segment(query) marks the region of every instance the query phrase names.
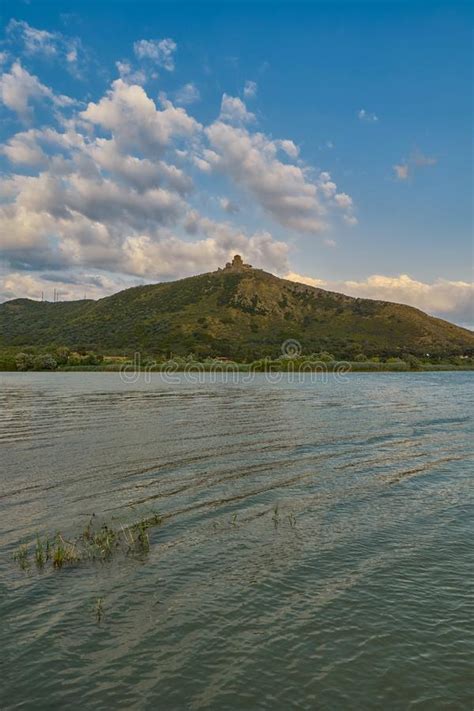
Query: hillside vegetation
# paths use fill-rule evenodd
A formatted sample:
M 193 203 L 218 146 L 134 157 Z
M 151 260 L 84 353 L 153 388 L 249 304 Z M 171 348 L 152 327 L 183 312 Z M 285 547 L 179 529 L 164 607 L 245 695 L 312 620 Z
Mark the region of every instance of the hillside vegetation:
M 474 354 L 474 333 L 405 305 L 350 297 L 278 278 L 261 270 L 228 268 L 177 281 L 132 288 L 102 299 L 55 303 L 18 299 L 0 305 L 0 348 L 51 347 L 63 346 L 82 352 L 90 350 L 106 354 L 129 355 L 136 351 L 164 357 L 193 354 L 199 357 L 220 356 L 242 361 L 281 355 L 281 344 L 290 338 L 299 341 L 304 354 L 327 351 L 339 358 L 355 359 L 358 355 L 391 357 L 407 354 L 440 357 Z

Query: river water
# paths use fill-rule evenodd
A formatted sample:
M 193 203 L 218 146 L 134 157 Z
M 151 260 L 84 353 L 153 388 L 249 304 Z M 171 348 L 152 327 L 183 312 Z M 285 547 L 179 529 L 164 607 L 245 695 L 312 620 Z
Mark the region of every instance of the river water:
M 183 376 L 166 383 L 159 374 L 124 384 L 118 373 L 5 373 L 0 375 L 0 709 L 230 709 L 472 709 L 473 694 L 471 668 L 473 656 L 473 562 L 471 373 L 353 373 L 335 378 L 266 379 L 264 374 L 247 379 L 192 382 Z M 164 515 L 163 525 L 152 530 L 150 553 L 137 558 L 118 555 L 109 563 L 90 563 L 58 570 L 21 570 L 11 557 L 20 544 L 59 530 L 72 537 L 82 530 L 92 513 L 114 523 L 128 522 L 151 509 Z M 98 623 L 94 606 L 103 597 L 103 617 Z

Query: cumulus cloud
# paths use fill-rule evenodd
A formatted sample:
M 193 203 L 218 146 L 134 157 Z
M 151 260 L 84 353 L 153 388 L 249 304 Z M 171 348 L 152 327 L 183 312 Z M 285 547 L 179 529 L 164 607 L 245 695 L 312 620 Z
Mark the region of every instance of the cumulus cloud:
M 395 277 L 379 275 L 373 275 L 362 281 L 347 281 L 346 285 L 352 295 L 406 303 L 446 318 L 453 317 L 460 321 L 473 323 L 474 286 L 466 282 L 439 279 L 432 283 L 425 283 L 414 279 L 408 275 L 403 274 Z
M 395 173 L 396 178 L 403 181 L 408 179 L 409 173 L 409 168 L 408 164 L 404 163 L 400 163 L 402 164 L 396 164 L 392 167 Z
M 222 209 L 229 214 L 234 214 L 238 213 L 240 209 L 239 205 L 228 198 L 224 197 L 219 199 L 219 203 Z
M 24 132 L 20 132 L 10 138 L 4 145 L 0 147 L 0 151 L 8 158 L 11 163 L 33 166 L 39 166 L 43 165 L 47 162 L 47 158 L 41 147 L 37 143 L 37 132 L 34 128 Z
M 144 40 L 146 39 L 139 40 L 134 43 L 134 51 L 136 56 L 140 59 L 147 59 L 152 61 L 159 66 L 170 72 L 174 70 L 174 54 L 177 48 L 176 42 L 170 38 L 166 38 L 160 40 L 156 39 Z
M 255 81 L 247 80 L 245 83 L 243 92 L 244 96 L 246 99 L 250 99 L 254 98 L 257 94 L 257 91 L 258 87 L 256 82 Z
M 227 225 L 203 218 L 198 224 L 198 231 L 203 233 L 205 237 L 190 242 L 172 235 L 157 241 L 152 239 L 147 235 L 139 235 L 128 238 L 124 246 L 124 253 L 131 272 L 149 278 L 175 278 L 213 270 L 223 266 L 237 252 L 244 254 L 246 259 L 254 264 L 280 273 L 287 268 L 287 258 L 288 246 L 281 242 L 275 242 L 271 235 L 264 231 L 248 235 Z
M 315 278 L 308 276 L 303 275 L 296 272 L 291 271 L 286 274 L 284 278 L 290 281 L 309 285 L 314 287 L 325 288 L 327 282 L 324 280 Z
M 224 94 L 222 98 L 220 115 L 219 117 L 221 121 L 236 123 L 248 123 L 255 120 L 255 115 L 247 110 L 245 103 L 240 98 L 231 96 Z
M 335 193 L 334 199 L 337 205 L 343 209 L 348 209 L 353 206 L 353 202 L 351 197 L 345 193 Z
M 220 172 L 226 175 L 239 187 L 244 189 L 247 194 L 251 195 L 267 214 L 284 227 L 303 233 L 319 233 L 327 226 L 328 213 L 337 187 L 327 172 L 320 173 L 318 181 L 312 181 L 309 172 L 304 167 L 280 161 L 277 155 L 283 141 L 273 141 L 262 133 L 251 133 L 245 128 L 231 125 L 218 120 L 204 130 L 212 149 L 204 151 L 200 158 L 203 170 Z M 286 147 L 295 145 L 289 141 L 285 143 Z
M 299 154 L 299 147 L 291 140 L 285 139 L 283 140 L 279 140 L 276 142 L 279 147 L 291 158 L 297 158 Z
M 116 62 L 116 67 L 119 73 L 120 78 L 126 82 L 130 84 L 136 84 L 143 85 L 147 80 L 147 76 L 145 71 L 141 68 L 137 69 L 133 68 L 130 62 L 125 60 Z
M 401 303 L 413 306 L 431 314 L 462 325 L 474 326 L 474 285 L 470 283 L 461 281 L 453 281 L 440 278 L 431 283 L 422 282 L 404 274 L 396 276 L 372 275 L 363 280 L 332 281 L 317 279 L 299 274 L 289 273 L 285 278 L 330 290 L 344 293 L 351 296 Z
M 175 94 L 175 102 L 179 105 L 189 105 L 195 103 L 200 100 L 200 94 L 198 89 L 193 82 L 189 82 L 179 89 Z
M 34 272 L 47 267 L 61 274 L 70 267 L 97 268 L 148 279 L 172 278 L 216 268 L 228 260 L 233 252 L 240 251 L 260 266 L 282 271 L 287 269 L 287 244 L 276 242 L 267 230 L 250 234 L 228 223 L 213 222 L 190 209 L 184 197 L 192 188 L 192 181 L 184 171 L 160 157 L 153 160 L 134 155 L 120 146 L 112 127 L 121 135 L 122 123 L 108 104 L 104 115 L 87 112 L 87 118 L 100 119 L 99 126 L 110 125 L 111 138 L 78 133 L 83 121 L 67 125 L 62 133 L 52 129 L 33 129 L 15 134 L 5 147 L 10 161 L 34 163 L 45 156 L 46 162 L 37 175 L 11 175 L 0 180 L 0 228 L 2 252 L 13 268 Z M 172 134 L 164 133 L 159 125 L 160 150 L 173 152 Z M 15 278 L 16 288 L 24 287 L 28 294 L 34 286 L 32 281 Z M 156 109 L 145 112 L 146 124 L 152 124 L 155 137 Z M 46 145 L 59 149 L 59 155 L 46 155 L 40 148 Z M 233 203 L 222 203 L 229 215 L 234 212 Z M 166 147 L 163 136 L 170 141 Z
M 82 119 L 112 132 L 117 143 L 124 150 L 137 149 L 153 155 L 161 154 L 175 136 L 192 136 L 201 126 L 182 108 L 175 107 L 167 101 L 163 110 L 158 110 L 154 102 L 146 93 L 142 86 L 126 84 L 121 78 L 113 82 L 112 87 L 98 103 L 90 102 L 86 110 L 81 113 Z
M 52 278 L 69 299 L 80 294 L 91 274 L 100 269 L 103 279 L 87 291 L 99 295 L 131 281 L 175 278 L 220 267 L 237 251 L 255 265 L 282 275 L 288 271 L 289 244 L 276 240 L 267 228 L 246 230 L 232 223 L 247 201 L 254 202 L 277 223 L 296 232 L 317 233 L 336 213 L 351 214 L 352 204 L 348 195 L 338 191 L 329 174 L 309 170 L 300 159 L 298 146 L 290 139 L 274 140 L 247 127 L 255 119 L 240 98 L 223 95 L 220 118 L 205 128 L 180 104 L 188 104 L 196 97 L 192 83 L 171 94 L 175 99 L 175 105 L 162 94 L 158 105 L 142 86 L 146 77 L 127 62 L 116 63 L 121 75 L 103 95 L 88 103 L 86 107 L 56 94 L 17 61 L 0 78 L 0 99 L 25 120 L 34 118 L 33 108 L 39 100 L 53 108 L 53 122 L 12 134 L 0 148 L 11 169 L 0 177 L 0 241 L 8 282 L 3 291 L 4 298 L 39 293 Z M 233 183 L 233 199 L 194 193 L 194 176 L 200 172 L 223 175 Z M 229 221 L 215 222 L 196 210 L 196 204 L 220 205 Z M 147 44 L 136 47 L 140 60 L 168 61 Z M 50 42 L 50 37 L 35 38 L 36 44 Z
M 123 154 L 119 149 L 117 142 L 113 139 L 106 139 L 98 138 L 95 142 L 91 143 L 85 150 L 101 168 L 113 174 L 131 187 L 139 191 L 144 191 L 151 188 L 166 184 L 172 189 L 179 193 L 184 194 L 192 190 L 192 179 L 177 167 L 162 160 L 152 161 L 146 158 L 142 159 L 128 154 Z
M 39 101 L 47 99 L 52 102 L 54 106 L 63 108 L 67 106 L 71 106 L 75 103 L 71 98 L 64 95 L 57 95 L 48 87 L 40 82 L 36 76 L 31 74 L 23 68 L 20 62 L 16 61 L 12 66 L 9 71 L 0 75 L 0 99 L 4 105 L 17 114 L 21 120 L 27 122 L 33 118 L 33 113 L 31 102 Z
M 32 213 L 45 214 L 51 217 L 72 222 L 79 214 L 93 222 L 111 225 L 124 223 L 135 229 L 143 229 L 149 225 L 165 224 L 175 220 L 182 213 L 183 205 L 181 198 L 175 192 L 159 187 L 153 187 L 140 192 L 129 185 L 122 185 L 101 175 L 89 176 L 76 172 L 57 176 L 50 172 L 45 172 L 37 176 L 19 176 L 10 187 L 11 192 L 16 192 L 16 202 L 8 208 L 22 208 Z
M 11 36 L 18 35 L 24 44 L 25 51 L 30 54 L 44 54 L 49 56 L 57 54 L 58 50 L 57 45 L 58 34 L 44 30 L 40 30 L 31 26 L 26 21 L 18 21 L 15 19 L 11 19 L 7 26 L 7 34 Z
M 347 214 L 343 216 L 343 219 L 345 223 L 351 226 L 354 226 L 358 224 L 358 220 L 357 219 L 354 215 Z
M 65 63 L 66 68 L 70 70 L 73 74 L 78 74 L 80 61 L 85 59 L 85 54 L 80 39 L 76 37 L 68 37 L 59 32 L 54 32 L 43 30 L 33 27 L 23 20 L 19 21 L 15 19 L 11 19 L 7 26 L 6 30 L 7 36 L 10 41 L 16 41 L 20 42 L 26 55 L 42 55 L 48 58 L 58 60 Z
M 199 126 L 185 111 L 167 104 L 161 112 L 140 86 L 130 86 L 118 79 L 107 96 L 96 104 L 92 103 L 74 121 L 64 122 L 63 132 L 49 127 L 16 133 L 1 149 L 12 164 L 24 164 L 41 170 L 37 175 L 11 175 L 0 180 L 0 230 L 3 253 L 10 263 L 27 270 L 47 265 L 59 269 L 74 265 L 85 265 L 128 272 L 130 267 L 123 259 L 123 247 L 129 238 L 145 232 L 153 239 L 160 239 L 160 230 L 169 225 L 177 225 L 188 209 L 184 196 L 192 190 L 192 179 L 182 169 L 165 159 L 166 151 L 172 158 L 174 138 L 192 134 Z M 102 131 L 108 131 L 112 137 L 93 136 L 96 125 Z M 140 150 L 153 157 L 141 157 Z
M 357 116 L 360 121 L 371 123 L 375 123 L 379 121 L 378 117 L 375 113 L 369 112 L 364 109 L 360 109 L 357 113 Z
M 416 149 L 410 153 L 409 159 L 403 161 L 399 164 L 393 165 L 395 176 L 398 180 L 404 181 L 413 175 L 416 170 L 436 165 L 437 161 L 437 158 L 425 155 L 418 149 Z
M 0 301 L 18 298 L 27 298 L 38 300 L 53 301 L 54 291 L 58 296 L 59 300 L 96 299 L 106 296 L 128 287 L 138 285 L 142 280 L 135 278 L 127 278 L 103 274 L 91 273 L 79 271 L 75 273 L 65 272 L 53 273 L 37 272 L 33 273 L 15 272 L 0 275 Z

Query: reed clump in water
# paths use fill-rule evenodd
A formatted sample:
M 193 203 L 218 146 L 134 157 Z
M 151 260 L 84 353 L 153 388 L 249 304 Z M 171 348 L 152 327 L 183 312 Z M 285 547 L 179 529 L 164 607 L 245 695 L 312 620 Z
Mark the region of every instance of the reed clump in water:
M 22 570 L 26 570 L 30 567 L 29 558 L 29 551 L 27 545 L 22 545 L 14 554 L 13 558 L 18 563 Z
M 74 540 L 67 540 L 60 531 L 51 539 L 47 538 L 43 540 L 37 536 L 33 549 L 33 557 L 38 570 L 43 570 L 49 563 L 53 569 L 60 570 L 66 566 L 72 566 L 91 561 L 108 562 L 117 554 L 132 555 L 143 555 L 148 553 L 150 549 L 149 529 L 160 525 L 162 520 L 158 513 L 152 512 L 152 516 L 148 516 L 132 524 L 115 528 L 107 523 L 97 524 L 94 514 L 84 529 Z M 30 548 L 26 545 L 21 545 L 13 557 L 23 571 L 30 567 Z
M 96 621 L 99 626 L 101 622 L 104 615 L 104 599 L 103 597 L 99 597 L 96 601 L 95 612 Z
M 280 522 L 279 508 L 279 504 L 277 502 L 274 507 L 273 512 L 272 520 L 274 524 L 274 527 L 277 528 Z

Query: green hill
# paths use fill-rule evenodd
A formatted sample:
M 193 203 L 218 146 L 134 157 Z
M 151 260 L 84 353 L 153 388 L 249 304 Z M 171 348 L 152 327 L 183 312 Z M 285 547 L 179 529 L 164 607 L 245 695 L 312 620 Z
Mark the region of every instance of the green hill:
M 16 299 L 0 305 L 0 348 L 64 346 L 78 350 L 92 350 L 115 355 L 128 355 L 136 351 L 156 355 L 175 355 L 220 356 L 241 360 L 280 355 L 282 343 L 288 339 L 298 339 L 305 354 L 326 350 L 340 358 L 353 358 L 361 352 L 368 356 L 395 356 L 403 354 L 445 356 L 474 353 L 474 333 L 428 315 L 412 307 L 382 301 L 354 298 L 278 278 L 269 273 L 243 265 L 238 261 L 233 267 L 172 282 L 131 288 L 97 301 L 87 300 L 55 303 Z

